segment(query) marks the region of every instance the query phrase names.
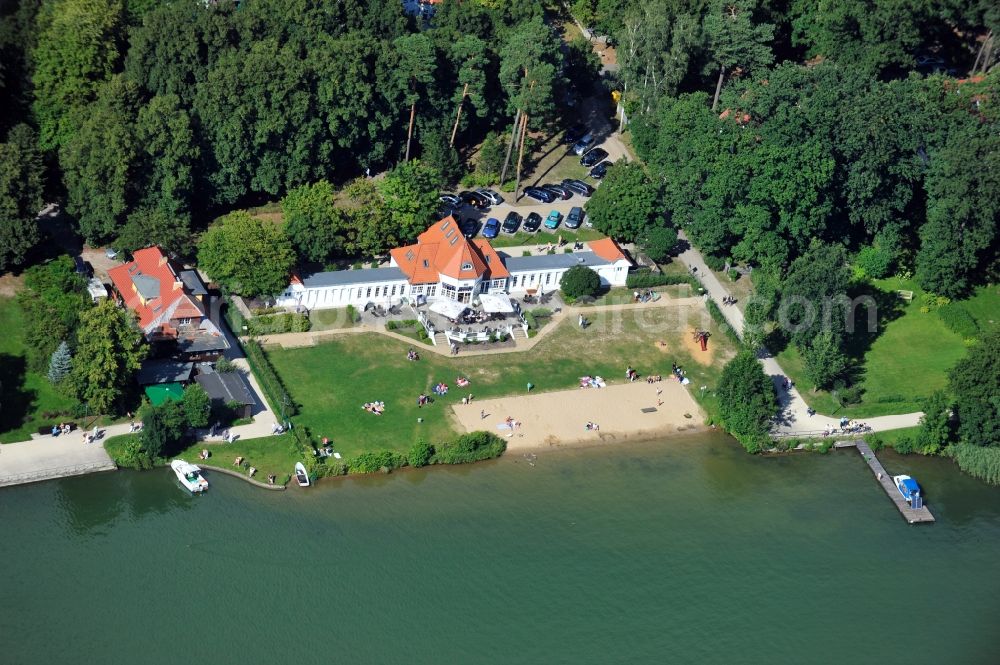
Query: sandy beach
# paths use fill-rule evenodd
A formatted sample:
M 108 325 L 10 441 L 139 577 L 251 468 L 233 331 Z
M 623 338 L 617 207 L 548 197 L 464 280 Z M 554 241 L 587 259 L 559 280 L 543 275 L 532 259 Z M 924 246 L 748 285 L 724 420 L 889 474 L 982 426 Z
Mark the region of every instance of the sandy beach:
M 466 431 L 489 430 L 506 437 L 510 432 L 505 427 L 499 428 L 509 416 L 522 423 L 507 440 L 509 451 L 554 447 L 583 443 L 613 443 L 628 440 L 644 440 L 680 432 L 692 432 L 704 427 L 704 414 L 686 388 L 677 381 L 665 377 L 660 383 L 648 384 L 642 379 L 633 383 L 613 385 L 603 388 L 590 388 L 479 400 L 468 405 L 456 404 L 453 409 L 460 424 Z M 588 431 L 585 427 L 588 420 L 599 425 L 599 431 Z

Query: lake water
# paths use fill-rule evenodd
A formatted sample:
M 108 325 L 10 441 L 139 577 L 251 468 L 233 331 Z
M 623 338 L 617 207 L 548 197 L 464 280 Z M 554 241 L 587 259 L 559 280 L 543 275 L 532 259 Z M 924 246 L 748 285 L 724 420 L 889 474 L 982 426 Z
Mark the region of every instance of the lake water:
M 469 467 L 402 472 L 386 477 L 338 480 L 304 491 L 266 492 L 229 477 L 212 475 L 210 493 L 196 498 L 182 492 L 169 470 L 113 473 L 0 490 L 0 663 L 27 663 L 662 663 L 905 663 L 994 664 L 1000 661 L 1000 491 L 960 474 L 950 461 L 880 455 L 890 471 L 909 471 L 923 483 L 936 525 L 906 525 L 854 451 L 765 459 L 749 457 L 722 436 L 541 454 L 532 466 L 520 455 Z

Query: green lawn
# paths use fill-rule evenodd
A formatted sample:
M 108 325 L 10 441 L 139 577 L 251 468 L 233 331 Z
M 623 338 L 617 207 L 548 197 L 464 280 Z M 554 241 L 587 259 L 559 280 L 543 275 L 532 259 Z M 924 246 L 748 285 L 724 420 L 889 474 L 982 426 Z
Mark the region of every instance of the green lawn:
M 44 375 L 27 370 L 24 356 L 23 317 L 21 309 L 14 298 L 0 298 L 0 351 L 0 426 L 0 443 L 29 440 L 39 427 L 51 425 L 62 418 L 57 414 L 66 413 L 76 404 L 75 400 L 60 394 Z
M 294 439 L 290 434 L 247 440 L 238 439 L 232 443 L 209 444 L 196 443 L 176 456 L 180 458 L 203 467 L 217 466 L 232 470 L 240 470 L 245 474 L 250 465 L 258 470 L 253 479 L 266 483 L 268 474 L 275 474 L 277 483 L 284 484 L 292 474 L 294 465 L 300 458 Z M 245 458 L 245 463 L 241 470 L 233 465 L 235 459 L 240 456 Z M 199 459 L 200 452 L 207 448 L 212 454 L 207 461 Z
M 862 385 L 864 389 L 863 400 L 860 404 L 840 408 L 837 399 L 827 391 L 812 392 L 813 386 L 805 375 L 802 360 L 797 350 L 790 346 L 777 356 L 781 365 L 795 381 L 807 402 L 821 413 L 860 418 L 919 411 L 922 400 L 936 390 L 946 388 L 948 371 L 967 353 L 961 337 L 947 328 L 935 311 L 921 312 L 922 291 L 911 281 L 893 279 L 876 281 L 876 286 L 889 293 L 901 289 L 914 291 L 913 301 L 902 303 L 902 315 L 888 322 L 864 355 Z M 967 303 L 976 318 L 988 322 L 1000 309 L 1000 298 L 995 287 L 983 287 Z
M 311 330 L 319 331 L 324 330 L 348 328 L 354 327 L 356 324 L 348 315 L 347 308 L 334 308 L 332 309 L 315 309 L 310 311 L 309 316 L 311 326 Z
M 563 142 L 564 131 L 559 131 L 539 146 L 530 157 L 531 161 L 531 169 L 522 174 L 522 187 L 538 185 L 549 183 L 558 183 L 567 178 L 589 181 L 588 175 L 589 169 L 580 164 L 580 156 L 575 155 L 572 151 L 572 145 Z M 516 149 L 511 162 L 516 165 Z
M 605 237 L 602 233 L 590 228 L 582 227 L 580 229 L 574 230 L 560 228 L 553 232 L 540 230 L 534 233 L 529 233 L 520 231 L 512 235 L 503 234 L 490 241 L 491 245 L 496 248 L 516 246 L 525 246 L 542 247 L 549 243 L 556 246 L 561 238 L 569 244 L 576 241 L 585 242 L 601 239 Z M 562 252 L 565 247 L 556 249 L 556 252 Z
M 689 334 L 689 321 L 677 321 L 679 309 L 644 310 L 640 318 L 628 312 L 598 313 L 590 317 L 593 325 L 582 331 L 571 321 L 564 321 L 534 348 L 524 353 L 447 357 L 425 352 L 419 362 L 406 361 L 407 344 L 378 334 L 353 335 L 314 347 L 286 350 L 275 347 L 267 349 L 269 358 L 301 409 L 295 424 L 307 426 L 316 440 L 327 435 L 347 458 L 365 450 L 389 449 L 403 452 L 419 437 L 433 443 L 450 438 L 456 433 L 447 406 L 471 392 L 479 399 L 526 392 L 527 382 L 534 383 L 536 392 L 574 388 L 582 374 L 600 374 L 616 384 L 629 363 L 643 373 L 669 374 L 671 360 L 686 367 L 693 386 L 709 386 L 703 402 L 710 414 L 715 409 L 711 392 L 723 363 L 734 351 L 724 334 L 715 334 L 716 363 L 706 367 L 694 363 L 685 349 L 684 340 Z M 450 385 L 451 393 L 420 409 L 415 402 L 421 391 L 432 396 L 431 387 L 440 380 Z M 377 400 L 386 402 L 385 415 L 377 416 L 361 409 L 363 403 Z M 457 376 L 467 376 L 473 383 L 468 389 L 458 389 L 454 382 Z M 657 340 L 668 341 L 670 353 L 658 349 Z

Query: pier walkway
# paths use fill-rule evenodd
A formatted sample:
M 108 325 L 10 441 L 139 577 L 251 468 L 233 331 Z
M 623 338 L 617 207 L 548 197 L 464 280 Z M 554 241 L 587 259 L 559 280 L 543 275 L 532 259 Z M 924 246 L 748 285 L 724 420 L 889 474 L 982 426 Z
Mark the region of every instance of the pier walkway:
M 893 483 L 892 478 L 879 461 L 867 443 L 862 439 L 837 442 L 834 447 L 841 448 L 855 446 L 866 462 L 887 495 L 893 502 L 902 515 L 910 524 L 935 522 L 935 518 L 926 506 L 916 509 L 912 508 L 901 495 Z

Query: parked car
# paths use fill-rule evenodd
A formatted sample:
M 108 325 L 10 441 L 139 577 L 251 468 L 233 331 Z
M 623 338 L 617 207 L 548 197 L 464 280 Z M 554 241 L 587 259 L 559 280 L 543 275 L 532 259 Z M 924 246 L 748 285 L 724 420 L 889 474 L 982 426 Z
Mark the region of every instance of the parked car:
M 105 254 L 107 258 L 113 260 L 117 258 L 118 252 L 114 249 L 109 247 L 105 249 Z
M 469 217 L 459 222 L 459 229 L 466 238 L 473 238 L 479 230 L 479 222 L 473 217 Z
M 601 148 L 593 148 L 582 156 L 580 162 L 584 167 L 591 167 L 608 157 L 608 152 Z
M 489 207 L 489 201 L 483 196 L 475 192 L 467 191 L 462 191 L 459 195 L 464 202 L 478 209 L 484 209 Z
M 440 201 L 450 206 L 455 207 L 461 207 L 463 204 L 462 198 L 458 195 L 448 193 L 450 194 L 442 194 L 439 198 Z
M 542 219 L 539 213 L 533 212 L 528 214 L 523 223 L 522 228 L 524 231 L 533 233 L 537 231 L 541 225 Z
M 574 144 L 572 150 L 577 155 L 582 155 L 593 145 L 596 140 L 592 133 L 588 132 Z
M 549 214 L 544 223 L 545 227 L 553 230 L 557 228 L 559 224 L 562 219 L 562 214 L 556 210 L 552 210 Z
M 511 210 L 507 215 L 502 225 L 502 232 L 506 234 L 514 234 L 518 229 L 522 221 L 522 217 L 517 213 Z
M 487 199 L 491 205 L 498 205 L 503 203 L 504 201 L 503 197 L 498 193 L 493 190 L 485 188 L 482 188 L 475 191 Z
M 538 201 L 544 203 L 550 203 L 554 201 L 556 197 L 552 192 L 538 187 L 527 187 L 524 191 L 525 195 Z
M 586 135 L 588 134 L 587 127 L 583 124 L 576 124 L 567 129 L 562 140 L 566 143 L 574 144 Z
M 589 173 L 590 177 L 597 179 L 601 179 L 605 176 L 607 172 L 609 167 L 613 166 L 613 163 L 608 161 L 603 161 L 597 165 L 592 168 Z
M 572 207 L 565 221 L 565 227 L 571 229 L 576 229 L 580 227 L 583 221 L 584 214 L 582 208 L 578 207 Z
M 485 223 L 482 232 L 483 238 L 492 239 L 498 236 L 501 226 L 499 221 L 495 218 L 490 217 Z
M 585 197 L 590 197 L 595 191 L 592 186 L 580 180 L 574 179 L 565 179 L 561 182 L 563 187 L 575 193 Z
M 75 270 L 77 274 L 90 278 L 93 274 L 93 270 L 91 265 L 80 256 L 74 257 Z
M 556 184 L 543 184 L 542 188 L 551 192 L 559 198 L 564 200 L 572 197 L 573 193 L 571 190 Z

